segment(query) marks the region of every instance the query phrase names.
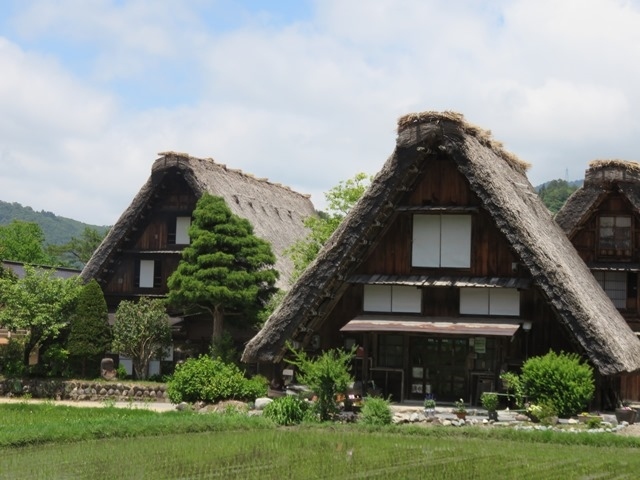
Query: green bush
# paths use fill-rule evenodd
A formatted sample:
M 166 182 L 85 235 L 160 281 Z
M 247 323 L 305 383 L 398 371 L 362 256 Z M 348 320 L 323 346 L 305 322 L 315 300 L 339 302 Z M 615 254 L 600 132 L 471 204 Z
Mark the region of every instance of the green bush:
M 116 368 L 116 374 L 118 379 L 123 380 L 127 378 L 128 376 L 127 370 L 125 366 L 121 364 Z
M 299 371 L 298 380 L 309 387 L 317 397 L 314 407 L 322 421 L 329 420 L 338 410 L 335 396 L 345 393 L 348 385 L 354 381 L 350 373 L 350 363 L 356 350 L 346 351 L 341 349 L 329 350 L 312 359 L 308 357 L 304 351 L 297 351 L 288 345 L 294 359 L 286 360 L 297 367 Z
M 360 415 L 360 421 L 365 424 L 370 425 L 386 425 L 391 424 L 393 417 L 390 406 L 389 401 L 380 397 L 366 397 Z
M 24 339 L 12 337 L 9 341 L 7 345 L 0 346 L 0 373 L 8 377 L 20 377 L 24 375 L 26 371 L 24 364 Z
M 500 375 L 504 387 L 508 396 L 507 398 L 509 401 L 513 401 L 518 408 L 522 408 L 524 405 L 524 388 L 521 380 L 519 375 L 513 372 L 505 372 Z
M 69 351 L 59 344 L 53 344 L 46 349 L 42 355 L 41 366 L 46 376 L 53 377 L 69 377 L 71 373 L 69 362 Z
M 274 399 L 275 400 L 264 407 L 263 416 L 271 420 L 276 424 L 286 426 L 299 424 L 310 417 L 310 404 L 305 400 L 293 395 L 286 395 L 286 396 Z
M 490 412 L 496 411 L 498 407 L 499 401 L 497 393 L 491 392 L 484 392 L 481 396 L 481 402 L 482 406 Z
M 547 403 L 553 406 L 559 416 L 564 417 L 574 415 L 584 410 L 593 396 L 595 389 L 593 370 L 589 365 L 582 363 L 578 354 L 564 353 L 557 354 L 551 350 L 547 355 L 529 358 L 523 366 L 521 378 L 525 393 L 529 400 L 537 404 Z
M 222 400 L 230 399 L 253 400 L 258 397 L 266 394 L 267 389 L 266 380 L 262 377 L 247 379 L 239 368 L 235 365 L 225 363 L 221 360 L 202 355 L 198 358 L 190 359 L 177 367 L 174 373 L 167 383 L 167 393 L 170 401 L 174 403 L 202 401 L 212 403 Z
M 588 419 L 587 418 L 586 424 L 588 429 L 596 429 L 600 427 L 602 422 L 600 417 L 592 417 Z

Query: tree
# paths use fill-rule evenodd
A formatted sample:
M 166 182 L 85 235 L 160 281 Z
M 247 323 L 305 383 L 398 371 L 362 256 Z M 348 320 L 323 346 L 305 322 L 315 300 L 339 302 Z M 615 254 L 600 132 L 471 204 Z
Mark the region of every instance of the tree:
M 560 210 L 568 198 L 578 187 L 570 185 L 566 180 L 557 179 L 546 183 L 539 188 L 538 195 L 548 209 L 554 214 Z
M 198 201 L 193 214 L 193 221 L 189 231 L 191 244 L 184 249 L 177 269 L 168 279 L 169 294 L 168 302 L 175 307 L 209 313 L 213 321 L 213 342 L 222 337 L 225 311 L 231 311 L 255 319 L 258 311 L 264 307 L 276 289 L 274 285 L 279 274 L 273 267 L 275 260 L 270 244 L 254 235 L 252 226 L 248 221 L 233 214 L 222 198 L 205 194 Z
M 318 217 L 310 217 L 305 220 L 305 225 L 310 231 L 306 238 L 294 243 L 287 251 L 294 264 L 294 269 L 291 280 L 297 279 L 311 262 L 315 259 L 319 251 L 340 224 L 349 211 L 364 193 L 373 178 L 363 173 L 358 173 L 351 179 L 341 182 L 324 194 L 328 205 L 328 212 L 319 212 Z
M 93 279 L 84 286 L 79 293 L 75 312 L 71 319 L 69 336 L 67 342 L 67 349 L 72 360 L 81 365 L 80 371 L 82 376 L 86 376 L 87 363 L 97 363 L 111 347 L 111 329 L 108 323 L 108 308 L 102 290 L 96 281 Z
M 84 267 L 104 238 L 106 234 L 102 234 L 95 229 L 90 227 L 85 227 L 82 233 L 79 237 L 72 237 L 70 241 L 61 245 L 49 245 L 46 250 L 50 256 L 56 258 L 62 263 L 68 264 L 74 266 Z
M 51 258 L 45 251 L 44 246 L 44 235 L 39 225 L 35 223 L 13 220 L 10 224 L 0 226 L 0 258 L 5 260 L 44 265 L 53 263 Z
M 6 276 L 0 276 L 0 324 L 13 331 L 23 329 L 28 332 L 25 340 L 24 363 L 28 367 L 31 352 L 48 340 L 55 340 L 62 331 L 68 324 L 68 320 L 73 311 L 80 288 L 80 281 L 78 277 L 64 279 L 55 277 L 55 270 L 25 266 L 25 277 L 17 279 Z
M 141 297 L 139 302 L 127 301 L 122 301 L 117 308 L 115 322 L 113 326 L 113 337 L 112 348 L 122 355 L 131 358 L 135 377 L 139 379 L 147 379 L 149 362 L 154 358 L 162 358 L 172 343 L 171 330 L 168 317 L 163 300 L 153 299 L 146 297 Z

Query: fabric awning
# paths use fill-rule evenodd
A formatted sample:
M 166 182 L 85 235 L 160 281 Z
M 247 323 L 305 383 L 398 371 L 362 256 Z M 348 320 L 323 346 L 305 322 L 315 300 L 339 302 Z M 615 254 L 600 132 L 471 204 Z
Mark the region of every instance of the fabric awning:
M 414 317 L 368 315 L 356 317 L 340 329 L 344 332 L 394 332 L 425 333 L 455 335 L 498 336 L 513 336 L 524 321 L 520 319 L 499 319 L 486 317 L 480 318 L 440 317 L 418 318 Z

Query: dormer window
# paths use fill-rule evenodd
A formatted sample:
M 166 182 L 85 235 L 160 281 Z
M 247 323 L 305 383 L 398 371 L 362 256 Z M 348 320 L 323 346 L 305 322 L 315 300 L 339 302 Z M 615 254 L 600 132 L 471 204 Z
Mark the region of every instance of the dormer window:
M 631 216 L 624 216 L 604 215 L 599 217 L 598 244 L 599 254 L 603 256 L 615 256 L 630 257 L 632 248 L 631 221 Z
M 413 215 L 412 266 L 417 267 L 452 268 L 470 268 L 471 260 L 471 215 L 462 214 L 458 215 L 444 214 L 440 215 L 426 214 Z

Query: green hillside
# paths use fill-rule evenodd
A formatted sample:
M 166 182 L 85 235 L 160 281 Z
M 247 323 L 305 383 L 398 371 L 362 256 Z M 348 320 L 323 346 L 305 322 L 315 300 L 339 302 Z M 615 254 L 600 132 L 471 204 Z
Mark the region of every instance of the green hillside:
M 79 221 L 55 215 L 54 213 L 45 211 L 35 211 L 29 206 L 24 206 L 15 202 L 12 203 L 0 201 L 0 225 L 4 225 L 8 224 L 13 220 L 21 220 L 38 224 L 44 233 L 46 244 L 53 244 L 57 245 L 66 243 L 70 241 L 72 237 L 80 237 L 85 228 L 88 227 L 97 230 L 102 234 L 109 228 L 106 226 L 100 226 L 87 224 Z

